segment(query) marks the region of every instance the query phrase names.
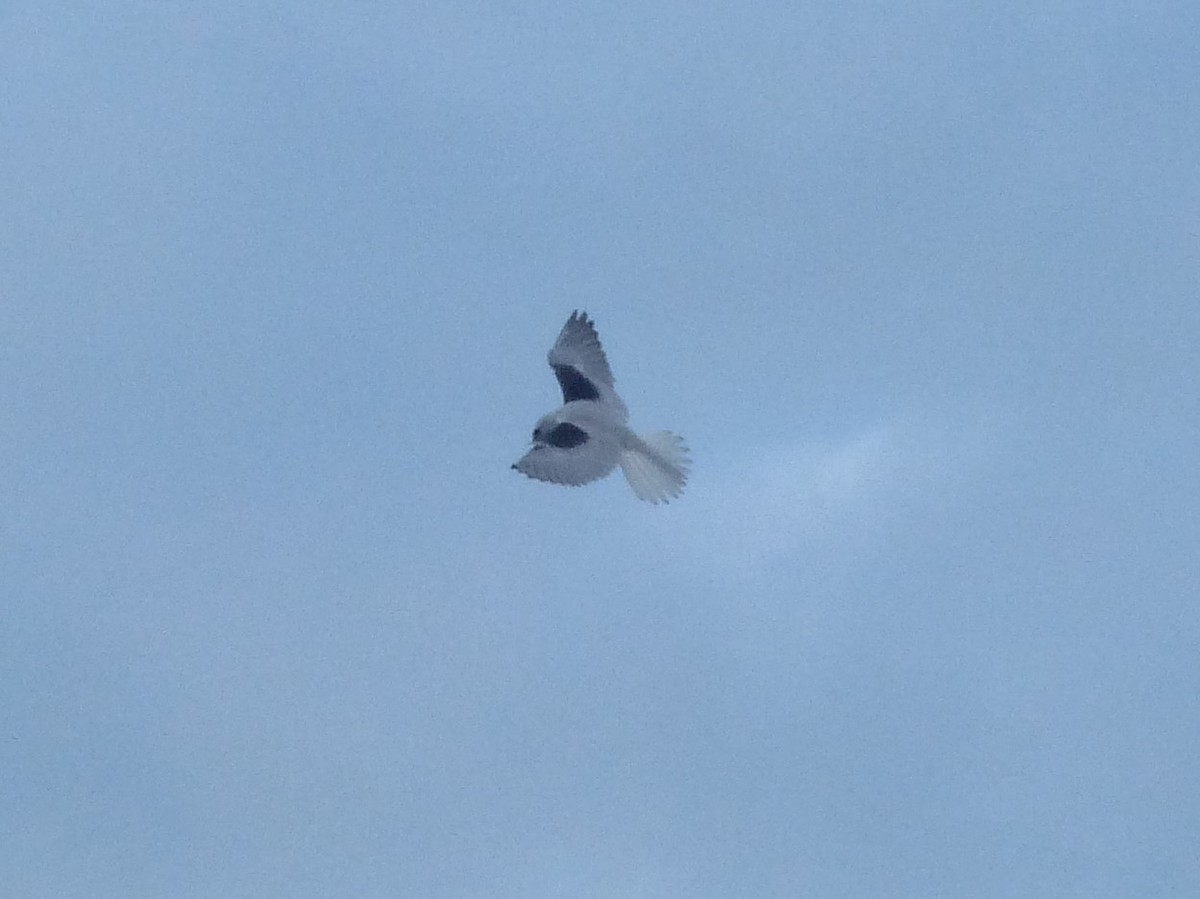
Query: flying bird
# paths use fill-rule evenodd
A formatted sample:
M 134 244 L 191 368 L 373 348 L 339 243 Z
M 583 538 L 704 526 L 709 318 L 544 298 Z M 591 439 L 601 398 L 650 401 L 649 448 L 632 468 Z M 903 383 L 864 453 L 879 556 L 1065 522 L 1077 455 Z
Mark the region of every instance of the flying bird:
M 605 476 L 619 465 L 634 492 L 640 499 L 655 503 L 666 502 L 681 495 L 691 465 L 682 438 L 665 430 L 638 436 L 627 426 L 628 411 L 614 389 L 614 380 L 594 324 L 585 313 L 575 312 L 569 317 L 547 357 L 562 390 L 564 406 L 538 420 L 532 435 L 533 447 L 512 467 L 533 479 L 577 487 Z

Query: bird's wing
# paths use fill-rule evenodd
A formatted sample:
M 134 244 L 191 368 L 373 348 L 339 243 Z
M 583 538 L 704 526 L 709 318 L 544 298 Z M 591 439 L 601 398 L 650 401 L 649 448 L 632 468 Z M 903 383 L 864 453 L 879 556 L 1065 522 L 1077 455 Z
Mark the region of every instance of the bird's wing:
M 592 400 L 611 404 L 625 413 L 625 407 L 615 392 L 613 376 L 594 325 L 587 315 L 576 311 L 568 319 L 547 356 L 562 389 L 565 404 L 578 400 Z
M 604 476 L 614 469 L 619 459 L 619 449 L 616 443 L 610 440 L 596 439 L 574 424 L 560 423 L 547 434 L 545 443 L 537 443 L 512 467 L 531 478 L 558 484 L 577 486 L 585 484 Z

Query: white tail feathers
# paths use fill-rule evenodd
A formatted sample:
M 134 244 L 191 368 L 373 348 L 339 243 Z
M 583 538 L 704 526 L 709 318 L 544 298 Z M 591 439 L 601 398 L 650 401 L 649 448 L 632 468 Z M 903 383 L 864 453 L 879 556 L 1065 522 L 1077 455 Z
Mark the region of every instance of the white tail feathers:
M 631 446 L 622 451 L 620 458 L 620 466 L 633 491 L 639 499 L 655 503 L 666 502 L 680 495 L 685 485 L 690 464 L 685 446 L 682 438 L 670 432 L 659 431 L 636 438 Z

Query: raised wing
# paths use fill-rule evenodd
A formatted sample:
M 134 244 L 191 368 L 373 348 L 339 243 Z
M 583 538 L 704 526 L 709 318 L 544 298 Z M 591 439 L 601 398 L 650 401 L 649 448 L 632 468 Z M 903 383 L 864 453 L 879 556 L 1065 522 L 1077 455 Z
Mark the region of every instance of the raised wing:
M 614 390 L 614 380 L 594 324 L 586 314 L 576 311 L 568 318 L 547 358 L 563 391 L 564 403 L 583 400 L 607 403 L 619 409 L 623 418 L 627 416 L 624 405 Z
M 512 467 L 531 478 L 558 484 L 576 486 L 585 484 L 603 477 L 614 469 L 619 459 L 619 448 L 611 441 L 592 439 L 584 429 L 568 423 L 561 423 L 544 435 L 546 442 L 538 442 Z

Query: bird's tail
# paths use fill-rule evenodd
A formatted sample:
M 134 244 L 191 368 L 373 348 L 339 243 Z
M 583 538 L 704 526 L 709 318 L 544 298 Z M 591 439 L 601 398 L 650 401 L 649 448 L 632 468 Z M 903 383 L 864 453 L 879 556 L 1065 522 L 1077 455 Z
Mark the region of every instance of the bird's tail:
M 620 455 L 621 468 L 633 491 L 640 499 L 655 503 L 666 502 L 680 495 L 686 482 L 690 463 L 685 445 L 682 438 L 668 431 L 660 431 L 634 438 Z

